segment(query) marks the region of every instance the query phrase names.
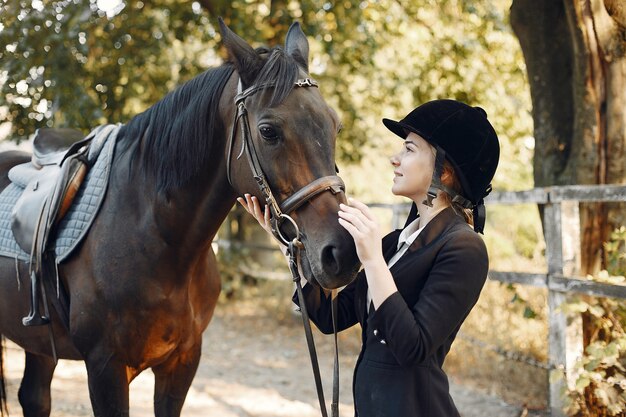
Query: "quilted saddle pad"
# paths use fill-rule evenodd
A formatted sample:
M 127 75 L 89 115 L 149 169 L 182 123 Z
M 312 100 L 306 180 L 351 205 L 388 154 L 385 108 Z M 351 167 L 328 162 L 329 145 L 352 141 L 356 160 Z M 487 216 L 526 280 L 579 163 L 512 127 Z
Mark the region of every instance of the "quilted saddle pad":
M 95 163 L 88 172 L 68 212 L 55 229 L 48 245 L 50 249 L 53 249 L 58 263 L 66 259 L 78 245 L 86 235 L 97 214 L 105 196 L 108 183 L 110 169 L 117 136 L 120 127 L 119 125 L 112 129 L 100 129 L 99 136 L 94 137 L 93 141 L 104 141 L 104 145 Z M 0 194 L 0 256 L 8 257 L 25 261 L 30 261 L 30 255 L 22 250 L 16 242 L 11 229 L 11 211 L 17 200 L 23 192 L 23 188 L 11 182 Z

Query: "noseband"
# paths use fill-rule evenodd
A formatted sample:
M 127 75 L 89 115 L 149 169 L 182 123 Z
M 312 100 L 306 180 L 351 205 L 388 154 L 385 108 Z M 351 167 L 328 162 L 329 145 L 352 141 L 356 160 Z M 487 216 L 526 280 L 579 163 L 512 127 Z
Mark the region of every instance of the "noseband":
M 341 192 L 345 192 L 345 185 L 342 179 L 337 175 L 326 176 L 316 179 L 294 193 L 279 204 L 273 194 L 264 172 L 261 166 L 250 130 L 247 109 L 245 105 L 245 99 L 264 89 L 274 87 L 276 83 L 268 83 L 260 85 L 253 85 L 242 92 L 242 83 L 239 79 L 237 95 L 235 97 L 235 103 L 237 110 L 228 145 L 227 170 L 228 182 L 233 185 L 231 175 L 231 166 L 232 154 L 237 125 L 241 125 L 242 147 L 237 159 L 241 157 L 245 151 L 253 176 L 270 210 L 271 216 L 270 220 L 274 236 L 286 245 L 292 241 L 281 234 L 279 226 L 285 221 L 291 223 L 297 233 L 295 239 L 299 242 L 300 234 L 298 226 L 289 214 L 295 211 L 304 204 L 323 192 L 328 191 L 335 195 Z M 308 78 L 298 79 L 293 85 L 297 88 L 318 87 L 317 81 Z

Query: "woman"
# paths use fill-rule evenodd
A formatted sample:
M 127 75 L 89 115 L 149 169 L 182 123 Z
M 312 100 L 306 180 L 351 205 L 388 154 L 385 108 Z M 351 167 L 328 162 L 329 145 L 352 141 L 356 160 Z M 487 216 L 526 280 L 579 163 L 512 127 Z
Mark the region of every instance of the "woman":
M 362 327 L 362 348 L 356 364 L 353 388 L 356 416 L 361 417 L 379 416 L 400 417 L 453 417 L 459 414 L 449 393 L 449 384 L 442 365 L 459 328 L 478 299 L 488 272 L 488 258 L 485 246 L 477 232 L 482 232 L 485 219 L 483 199 L 490 191 L 499 157 L 499 145 L 497 136 L 483 109 L 451 100 L 435 100 L 419 106 L 398 122 L 383 118 L 385 126 L 404 140 L 401 150 L 390 158 L 394 173 L 392 193 L 412 199 L 413 205 L 404 229 L 391 232 L 382 239 L 379 225 L 368 207 L 354 198 L 339 206 L 338 221 L 353 237 L 363 268 L 354 282 L 338 292 L 338 331 L 359 323 Z M 332 333 L 330 292 L 310 283 L 303 288 L 306 303 L 311 319 L 323 333 Z M 269 231 L 269 212 L 263 213 L 257 200 L 247 195 L 239 202 Z

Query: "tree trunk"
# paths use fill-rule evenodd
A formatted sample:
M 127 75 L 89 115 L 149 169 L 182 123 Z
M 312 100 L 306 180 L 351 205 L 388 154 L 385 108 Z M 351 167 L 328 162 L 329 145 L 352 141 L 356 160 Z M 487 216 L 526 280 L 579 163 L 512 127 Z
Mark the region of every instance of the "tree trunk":
M 626 112 L 626 37 L 625 12 L 622 0 L 547 0 L 539 2 L 532 0 L 514 0 L 511 9 L 511 24 L 520 42 L 525 58 L 532 97 L 535 141 L 534 176 L 536 186 L 579 184 L 626 184 Z M 614 228 L 625 223 L 626 217 L 624 204 L 583 204 L 580 211 L 582 244 L 581 253 L 582 273 L 595 273 L 605 266 L 603 245 Z
M 532 97 L 535 140 L 534 177 L 536 186 L 579 184 L 622 184 L 626 183 L 626 46 L 626 6 L 622 0 L 513 0 L 511 11 L 511 24 L 520 42 L 525 58 Z M 580 204 L 581 245 L 581 274 L 593 274 L 606 267 L 606 258 L 603 246 L 613 229 L 626 223 L 625 204 Z M 596 399 L 591 385 L 585 392 L 586 408 L 590 415 L 603 416 L 608 411 Z M 595 320 L 587 313 L 583 317 L 583 331 L 584 347 L 597 338 Z

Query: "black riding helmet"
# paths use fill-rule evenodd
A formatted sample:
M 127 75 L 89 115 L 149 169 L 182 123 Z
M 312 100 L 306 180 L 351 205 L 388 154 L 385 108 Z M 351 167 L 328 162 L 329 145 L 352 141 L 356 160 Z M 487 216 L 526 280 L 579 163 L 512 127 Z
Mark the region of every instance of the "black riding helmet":
M 404 140 L 410 132 L 416 133 L 432 145 L 437 151 L 433 180 L 425 203 L 429 205 L 439 189 L 448 193 L 454 201 L 459 203 L 464 207 L 473 209 L 474 217 L 474 229 L 478 232 L 483 233 L 485 219 L 484 198 L 491 190 L 491 183 L 497 167 L 499 158 L 499 143 L 496 132 L 488 120 L 486 112 L 481 107 L 475 107 L 453 100 L 434 100 L 421 105 L 412 111 L 403 119 L 399 121 L 383 119 L 385 126 Z M 461 196 L 440 182 L 444 159 L 448 160 L 454 168 L 462 187 Z

